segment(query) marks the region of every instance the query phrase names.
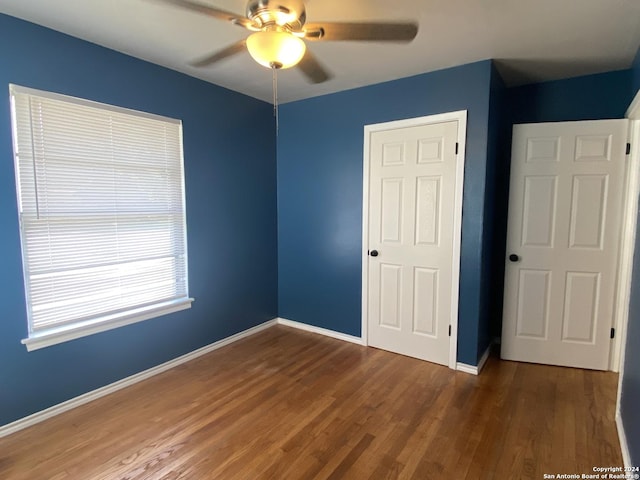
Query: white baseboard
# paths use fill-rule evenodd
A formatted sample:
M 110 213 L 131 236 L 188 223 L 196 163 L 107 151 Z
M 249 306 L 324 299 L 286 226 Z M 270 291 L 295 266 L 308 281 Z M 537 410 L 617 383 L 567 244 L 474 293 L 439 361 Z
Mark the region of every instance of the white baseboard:
M 624 465 L 626 467 L 631 467 L 632 465 L 624 427 L 620 413 L 619 411 L 616 415 L 616 423 L 620 445 L 622 453 Z
M 66 401 L 8 424 L 0 427 L 0 438 L 6 436 L 72 409 L 144 380 L 201 356 L 266 329 L 276 324 L 278 319 L 274 319 L 261 324 L 186 354 L 169 361 L 102 387 Z
M 484 367 L 486 362 L 489 357 L 490 353 L 493 344 L 492 342 L 486 350 L 480 359 L 477 366 L 474 366 L 462 363 L 456 363 L 456 370 L 460 371 L 474 375 L 479 375 Z
M 482 373 L 481 372 L 485 365 L 490 355 L 491 350 L 493 346 L 493 343 L 488 346 L 480 360 L 478 364 L 478 373 Z
M 456 365 L 456 370 L 466 373 L 474 375 L 478 375 L 479 374 L 478 367 L 463 363 L 458 362 Z
M 363 338 L 357 337 L 327 329 L 306 324 L 282 318 L 277 318 L 276 320 L 277 324 L 286 326 L 322 335 L 348 342 L 364 346 Z

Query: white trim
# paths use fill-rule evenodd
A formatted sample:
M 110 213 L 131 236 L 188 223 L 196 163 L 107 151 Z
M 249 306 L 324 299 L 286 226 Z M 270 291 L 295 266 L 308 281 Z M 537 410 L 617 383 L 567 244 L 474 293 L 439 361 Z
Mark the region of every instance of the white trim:
M 459 299 L 460 265 L 461 246 L 462 236 L 462 219 L 465 165 L 466 155 L 466 140 L 467 110 L 457 112 L 458 122 L 458 152 L 456 178 L 456 182 L 457 188 L 455 194 L 454 217 L 454 230 L 453 235 L 454 241 L 452 254 L 453 258 L 451 305 L 451 326 L 452 330 L 450 338 L 450 355 L 449 364 L 450 368 L 457 368 L 458 319 Z
M 139 308 L 118 314 L 114 314 L 84 322 L 80 322 L 57 327 L 41 332 L 31 333 L 29 337 L 20 342 L 26 345 L 27 350 L 31 351 L 113 329 L 191 308 L 191 304 L 195 299 L 188 298 L 175 301 L 166 302 L 148 307 Z
M 368 345 L 368 251 L 369 210 L 370 140 L 373 132 L 454 121 L 458 121 L 458 147 L 456 175 L 456 186 L 454 212 L 454 222 L 452 270 L 451 313 L 451 330 L 448 367 L 452 369 L 458 369 L 457 357 L 458 318 L 459 298 L 460 264 L 461 235 L 462 231 L 462 204 L 463 200 L 466 141 L 467 110 L 451 112 L 364 126 L 363 173 L 362 261 L 362 318 L 361 327 L 363 345 Z
M 361 333 L 363 344 L 369 346 L 368 337 L 368 281 L 369 275 L 368 260 L 369 212 L 369 204 L 370 152 L 370 133 L 367 132 L 367 126 L 365 126 L 363 153 L 363 179 L 362 220 L 362 241 L 361 264 L 362 268 L 361 291 Z
M 169 361 L 84 394 L 0 427 L 0 438 L 6 436 L 72 409 L 144 380 L 201 356 L 266 329 L 276 324 L 276 318 L 233 335 Z
M 475 375 L 479 375 L 478 367 L 463 363 L 457 363 L 456 366 L 456 370 L 469 374 Z
M 364 346 L 364 343 L 362 338 L 327 329 L 306 324 L 282 318 L 277 318 L 276 321 L 277 324 L 309 332 L 318 334 L 340 340 Z
M 623 460 L 624 466 L 628 468 L 628 467 L 632 467 L 630 454 L 626 437 L 624 426 L 619 411 L 616 415 L 616 425 L 620 444 Z
M 493 344 L 490 344 L 483 354 L 479 361 L 477 366 L 474 366 L 463 363 L 456 363 L 456 370 L 460 371 L 474 375 L 479 375 L 483 369 L 489 357 L 491 349 Z
M 637 169 L 640 164 L 640 89 L 626 112 L 626 118 L 630 119 L 630 141 L 632 149 L 628 164 L 628 168 L 635 181 L 635 192 L 632 186 L 633 180 L 629 179 L 629 188 L 625 199 L 626 205 L 623 247 L 624 258 L 630 258 L 632 263 L 634 253 L 636 229 L 630 226 L 630 216 L 634 211 L 637 216 L 638 189 L 640 189 Z M 623 422 L 621 414 L 621 402 L 626 352 L 628 316 L 629 311 L 632 268 L 627 268 L 625 273 L 621 267 L 619 275 L 619 295 L 624 297 L 621 311 L 616 311 L 616 326 L 619 330 L 618 340 L 614 346 L 620 352 L 612 360 L 618 362 L 619 375 L 616 404 L 616 423 L 620 445 L 625 467 L 631 467 L 631 460 Z M 636 226 L 636 216 L 633 220 L 632 226 Z M 628 252 L 624 252 L 625 248 L 629 248 Z M 626 253 L 630 253 L 630 257 L 626 257 Z
M 478 373 L 481 373 L 490 355 L 490 354 L 493 344 L 490 344 L 485 351 L 478 364 Z
M 625 157 L 627 182 L 625 188 L 620 245 L 619 267 L 617 277 L 618 287 L 616 291 L 614 325 L 617 333 L 612 344 L 610 359 L 610 371 L 619 372 L 621 367 L 621 360 L 622 346 L 626 338 L 626 329 L 629 310 L 636 228 L 638 209 L 638 200 L 640 188 L 640 147 L 640 121 L 632 120 L 629 125 L 629 133 L 628 140 L 633 147 L 630 155 Z M 640 119 L 640 101 L 636 107 L 636 116 Z

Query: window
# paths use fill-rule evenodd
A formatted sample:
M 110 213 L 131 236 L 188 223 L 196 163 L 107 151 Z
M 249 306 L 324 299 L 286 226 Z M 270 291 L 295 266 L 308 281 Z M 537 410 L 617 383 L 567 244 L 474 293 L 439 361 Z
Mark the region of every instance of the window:
M 29 334 L 23 342 L 31 350 L 184 309 L 189 308 L 192 301 L 188 295 L 186 228 L 181 121 L 27 88 L 10 85 L 16 175 Z

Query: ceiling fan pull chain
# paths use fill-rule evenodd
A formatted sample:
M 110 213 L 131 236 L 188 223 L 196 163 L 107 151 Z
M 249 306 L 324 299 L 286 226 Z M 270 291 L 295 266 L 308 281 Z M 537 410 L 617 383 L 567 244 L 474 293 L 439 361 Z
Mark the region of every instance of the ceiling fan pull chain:
M 276 134 L 279 128 L 278 107 L 277 86 L 277 67 L 274 65 L 272 65 L 273 88 L 273 96 L 274 114 L 276 126 Z

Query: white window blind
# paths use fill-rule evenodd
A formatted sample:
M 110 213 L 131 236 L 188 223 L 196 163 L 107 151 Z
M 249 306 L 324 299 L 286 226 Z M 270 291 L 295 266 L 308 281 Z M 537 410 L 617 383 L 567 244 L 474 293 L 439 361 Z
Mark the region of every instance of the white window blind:
M 35 348 L 189 307 L 184 186 L 181 121 L 11 85 L 15 161 L 29 331 L 29 338 L 22 342 Z M 58 337 L 63 339 L 43 342 L 39 338 Z

